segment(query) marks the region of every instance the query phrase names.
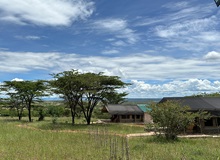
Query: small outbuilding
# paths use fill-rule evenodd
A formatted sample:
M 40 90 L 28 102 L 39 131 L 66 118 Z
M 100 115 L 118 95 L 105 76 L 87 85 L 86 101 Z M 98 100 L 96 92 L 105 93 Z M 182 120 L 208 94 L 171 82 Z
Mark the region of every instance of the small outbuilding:
M 109 114 L 111 114 L 111 122 L 135 122 L 133 123 L 139 122 L 143 122 L 144 113 L 138 106 L 134 105 L 112 105 L 110 104 L 106 106 L 106 109 Z

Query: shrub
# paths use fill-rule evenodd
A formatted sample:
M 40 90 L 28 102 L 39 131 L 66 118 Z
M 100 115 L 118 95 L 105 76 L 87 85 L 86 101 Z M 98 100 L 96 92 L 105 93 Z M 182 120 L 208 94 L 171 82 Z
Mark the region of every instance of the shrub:
M 48 106 L 48 108 L 47 112 L 50 116 L 55 117 L 59 117 L 63 115 L 64 113 L 64 107 L 62 106 Z
M 189 112 L 189 106 L 183 106 L 180 102 L 176 101 L 166 101 L 166 102 L 155 105 L 156 104 L 151 104 L 149 114 L 152 116 L 154 124 L 153 125 L 155 132 L 160 135 L 164 132 L 166 139 L 170 139 L 173 140 L 177 139 L 177 135 L 183 132 L 190 124 L 194 124 L 195 122 L 195 118 L 198 117 L 202 117 L 199 115 L 204 115 L 205 112 Z

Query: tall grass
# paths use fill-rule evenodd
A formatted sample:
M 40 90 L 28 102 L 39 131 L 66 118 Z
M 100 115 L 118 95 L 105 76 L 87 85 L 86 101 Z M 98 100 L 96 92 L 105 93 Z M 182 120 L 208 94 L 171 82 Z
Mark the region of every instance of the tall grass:
M 195 139 L 182 138 L 177 141 L 168 141 L 164 139 L 158 139 L 153 136 L 149 136 L 151 137 L 141 137 L 137 138 L 137 137 L 129 140 L 130 152 L 131 156 L 136 155 L 134 159 L 159 160 L 216 160 L 220 159 L 220 150 L 218 149 L 220 146 L 220 139 L 218 138 L 193 138 Z
M 0 119 L 0 159 L 13 160 L 21 160 L 25 159 L 32 160 L 57 160 L 62 159 L 69 160 L 67 159 L 76 160 L 159 160 L 174 160 L 178 159 L 189 160 L 215 160 L 220 159 L 220 138 L 208 138 L 188 139 L 184 138 L 174 142 L 167 141 L 163 139 L 155 139 L 155 137 L 137 137 L 127 138 L 126 133 L 131 133 L 131 129 L 121 134 L 117 133 L 120 127 L 131 127 L 134 131 L 134 126 L 120 125 L 111 126 L 105 125 L 93 125 L 89 126 L 85 125 L 76 126 L 66 125 L 60 133 L 59 126 L 64 123 L 54 125 L 54 127 L 58 125 L 58 127 L 53 130 L 48 129 L 39 129 L 37 127 L 41 126 L 41 123 L 37 122 L 25 124 L 27 122 L 8 121 Z M 47 123 L 51 128 L 53 124 L 51 121 L 42 122 L 45 128 Z M 34 127 L 37 129 L 19 127 L 19 125 Z M 66 128 L 69 130 L 64 130 Z

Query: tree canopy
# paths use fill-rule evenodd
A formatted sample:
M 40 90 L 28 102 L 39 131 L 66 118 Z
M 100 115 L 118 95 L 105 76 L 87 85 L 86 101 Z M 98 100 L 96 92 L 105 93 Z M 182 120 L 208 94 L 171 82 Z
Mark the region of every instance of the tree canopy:
M 79 106 L 81 111 L 82 111 L 88 125 L 91 121 L 91 117 L 94 109 L 98 104 L 100 102 L 104 104 L 108 103 L 111 97 L 111 102 L 113 98 L 119 96 L 118 92 L 117 94 L 117 89 L 119 89 L 127 85 L 127 84 L 121 81 L 119 77 L 115 76 L 107 76 L 102 73 L 81 73 L 76 70 L 73 70 L 69 71 L 65 71 L 57 74 L 53 74 L 54 80 L 51 81 L 51 85 L 53 88 L 54 93 L 59 94 L 61 94 L 61 98 L 63 98 L 71 109 L 72 117 L 72 122 L 74 125 L 74 119 L 77 112 L 76 113 L 78 105 Z M 120 99 L 121 101 L 123 99 L 122 96 L 128 95 L 124 93 L 120 95 Z
M 36 100 L 43 96 L 45 96 L 49 95 L 45 93 L 47 86 L 45 82 L 46 81 L 39 80 L 37 81 L 5 81 L 1 88 L 6 91 L 7 91 L 7 93 L 11 98 L 15 98 L 23 103 L 28 110 L 29 121 L 31 122 L 32 121 L 31 116 L 31 107 L 34 99 L 35 100 Z
M 115 76 L 107 76 L 102 74 L 104 73 L 97 73 L 99 74 L 93 73 L 83 73 L 85 74 L 81 74 L 83 87 L 82 92 L 82 97 L 80 98 L 79 105 L 81 108 L 87 123 L 88 124 L 90 124 L 91 120 L 91 117 L 94 109 L 98 104 L 100 102 L 104 104 L 106 104 L 108 103 L 108 99 L 110 94 L 114 97 L 114 95 L 116 95 L 115 98 L 118 94 L 116 90 L 124 87 L 129 84 L 127 84 L 121 81 L 119 77 Z
M 50 81 L 50 84 L 54 93 L 60 95 L 60 98 L 63 98 L 69 108 L 70 108 L 71 112 L 72 120 L 72 124 L 76 123 L 75 122 L 75 116 L 77 113 L 76 111 L 77 107 L 80 97 L 82 97 L 82 84 L 79 71 L 74 70 L 70 70 L 72 71 L 66 71 L 55 74 L 52 74 L 54 80 Z

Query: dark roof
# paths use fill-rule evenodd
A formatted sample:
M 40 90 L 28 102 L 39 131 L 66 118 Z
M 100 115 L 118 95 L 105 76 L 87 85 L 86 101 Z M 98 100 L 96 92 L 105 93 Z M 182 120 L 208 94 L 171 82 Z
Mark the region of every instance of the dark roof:
M 144 113 L 138 106 L 132 105 L 114 105 L 108 104 L 110 105 L 106 106 L 107 111 L 111 114 L 114 115 L 114 114 L 123 115 L 140 115 Z
M 182 105 L 186 105 L 190 107 L 192 111 L 193 110 L 205 110 L 209 111 L 216 110 L 220 111 L 220 97 L 166 97 L 162 99 L 159 103 L 162 103 L 168 100 L 175 100 L 179 101 Z

